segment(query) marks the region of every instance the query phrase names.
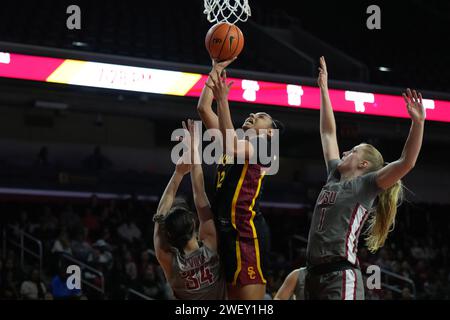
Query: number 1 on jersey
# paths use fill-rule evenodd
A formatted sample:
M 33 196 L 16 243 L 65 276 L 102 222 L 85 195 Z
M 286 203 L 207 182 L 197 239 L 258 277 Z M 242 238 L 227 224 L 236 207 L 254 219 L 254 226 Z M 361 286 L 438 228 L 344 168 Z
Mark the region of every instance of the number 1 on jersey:
M 323 228 L 326 211 L 326 208 L 322 208 L 320 212 L 320 220 L 319 224 L 317 228 L 317 231 L 323 231 Z

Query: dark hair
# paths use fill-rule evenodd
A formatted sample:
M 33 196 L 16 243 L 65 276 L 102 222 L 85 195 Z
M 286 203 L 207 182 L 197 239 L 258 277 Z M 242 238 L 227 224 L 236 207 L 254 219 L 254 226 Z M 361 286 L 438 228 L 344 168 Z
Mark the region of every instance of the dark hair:
M 284 134 L 285 130 L 285 126 L 281 121 L 274 119 L 272 119 L 272 126 L 274 129 L 278 129 L 280 133 L 280 135 Z
M 182 253 L 187 243 L 192 237 L 195 230 L 195 222 L 194 217 L 191 211 L 184 207 L 180 206 L 176 206 L 171 209 L 167 215 L 164 220 L 164 228 L 166 233 L 167 239 L 170 245 L 176 248 Z

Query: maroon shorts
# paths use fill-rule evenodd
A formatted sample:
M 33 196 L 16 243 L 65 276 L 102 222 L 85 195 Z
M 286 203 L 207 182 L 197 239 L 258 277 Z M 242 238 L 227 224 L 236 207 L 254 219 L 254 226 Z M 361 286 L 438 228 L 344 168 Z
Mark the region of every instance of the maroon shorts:
M 226 278 L 227 283 L 236 286 L 242 286 L 254 284 L 266 284 L 266 274 L 265 269 L 267 265 L 267 261 L 269 250 L 269 232 L 264 220 L 259 223 L 255 223 L 257 234 L 257 238 L 240 237 L 236 230 L 225 232 L 219 232 L 220 242 L 220 255 Z

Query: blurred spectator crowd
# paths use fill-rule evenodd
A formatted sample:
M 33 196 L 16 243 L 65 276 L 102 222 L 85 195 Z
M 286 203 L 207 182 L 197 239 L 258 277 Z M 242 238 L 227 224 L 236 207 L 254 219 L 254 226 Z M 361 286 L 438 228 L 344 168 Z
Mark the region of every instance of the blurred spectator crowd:
M 43 246 L 43 264 L 41 273 L 37 262 L 25 253 L 23 264 L 19 252 L 9 243 L 0 250 L 0 299 L 138 299 L 141 294 L 152 299 L 169 299 L 173 296 L 154 255 L 152 239 L 153 226 L 152 219 L 157 203 L 138 201 L 132 198 L 125 200 L 99 200 L 95 196 L 88 200 L 61 203 L 53 201 L 11 202 L 2 203 L 2 225 L 12 233 L 22 230 L 40 240 Z M 398 276 L 412 279 L 414 286 L 399 278 L 382 276 L 382 281 L 392 289 L 366 290 L 366 299 L 450 299 L 450 277 L 448 237 L 450 227 L 448 215 L 449 207 L 434 205 L 417 205 L 405 203 L 400 209 L 395 230 L 391 234 L 384 248 L 375 254 L 369 254 L 361 238 L 359 256 L 362 270 L 373 264 Z M 265 210 L 266 219 L 271 227 L 272 249 L 268 274 L 267 299 L 271 299 L 291 270 L 305 264 L 305 243 L 291 241 L 293 234 L 307 238 L 308 225 L 311 214 L 310 210 L 291 210 L 272 208 Z M 68 276 L 65 269 L 73 262 L 72 258 L 102 273 L 104 279 L 90 269 L 82 267 L 83 279 L 91 285 L 82 284 L 81 290 L 69 290 L 65 284 Z

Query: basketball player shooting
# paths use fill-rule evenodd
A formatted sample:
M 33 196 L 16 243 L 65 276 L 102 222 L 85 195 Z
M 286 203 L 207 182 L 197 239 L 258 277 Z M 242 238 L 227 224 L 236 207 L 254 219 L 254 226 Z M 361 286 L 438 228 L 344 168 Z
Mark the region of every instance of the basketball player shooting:
M 259 202 L 263 185 L 264 173 L 263 167 L 257 164 L 251 164 L 247 161 L 243 164 L 237 164 L 235 160 L 225 156 L 218 165 L 212 209 L 215 215 L 215 220 L 219 238 L 219 253 L 224 266 L 229 298 L 242 300 L 263 299 L 266 289 L 265 268 L 269 245 L 269 230 L 264 218 L 259 209 Z M 231 85 L 226 83 L 226 73 L 223 69 L 235 59 L 219 63 L 213 60 L 213 68 L 202 92 L 197 109 L 200 116 L 207 129 L 219 129 L 225 138 L 228 131 L 234 134 L 234 144 L 223 146 L 224 154 L 229 154 L 250 159 L 254 150 L 248 140 L 238 140 L 234 130 L 227 98 Z M 242 126 L 245 131 L 251 129 L 258 135 L 263 128 L 267 139 L 273 133 L 273 129 L 282 129 L 282 124 L 274 119 L 267 113 L 251 113 Z M 213 96 L 217 100 L 218 115 L 212 109 Z M 220 77 L 223 72 L 225 77 Z

